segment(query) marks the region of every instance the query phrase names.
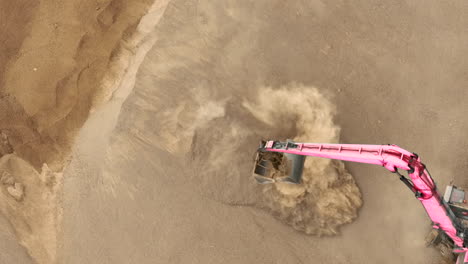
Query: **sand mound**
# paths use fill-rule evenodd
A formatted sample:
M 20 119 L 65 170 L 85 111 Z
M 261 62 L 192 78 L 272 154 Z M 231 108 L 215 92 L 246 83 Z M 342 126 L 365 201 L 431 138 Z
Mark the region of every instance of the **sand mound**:
M 90 111 L 106 101 L 125 98 L 129 86 L 133 85 L 134 75 L 145 54 L 136 55 L 151 48 L 143 43 L 154 43 L 154 38 L 146 38 L 158 23 L 169 1 L 140 0 L 136 1 L 112 0 L 97 1 L 34 1 L 4 2 L 0 4 L 1 19 L 7 21 L 0 26 L 3 42 L 0 49 L 0 172 L 10 175 L 2 178 L 5 200 L 0 206 L 0 211 L 8 218 L 15 229 L 20 242 L 39 263 L 55 263 L 58 237 L 60 233 L 59 212 L 57 197 L 60 193 L 61 180 L 60 173 L 68 163 L 71 147 L 78 132 L 88 118 Z M 48 175 L 54 175 L 52 180 L 41 179 Z
M 36 169 L 40 169 L 43 163 L 47 163 L 54 170 L 59 171 L 63 169 L 63 161 L 67 154 L 77 131 L 87 119 L 91 107 L 101 104 L 103 89 L 110 89 L 108 80 L 113 79 L 112 85 L 120 80 L 114 77 L 124 72 L 129 58 L 125 52 L 133 53 L 141 37 L 135 32 L 140 21 L 154 1 L 150 0 L 142 0 L 129 2 L 121 0 L 107 0 L 103 1 L 46 1 L 35 8 L 18 9 L 16 16 L 21 18 L 23 10 L 33 14 L 22 29 L 23 38 L 11 43 L 19 47 L 10 51 L 2 64 L 7 63 L 9 67 L 0 73 L 2 84 L 0 91 L 0 109 L 3 115 L 0 129 L 13 139 L 11 143 L 15 152 L 33 165 Z M 7 26 L 7 30 L 16 30 Z

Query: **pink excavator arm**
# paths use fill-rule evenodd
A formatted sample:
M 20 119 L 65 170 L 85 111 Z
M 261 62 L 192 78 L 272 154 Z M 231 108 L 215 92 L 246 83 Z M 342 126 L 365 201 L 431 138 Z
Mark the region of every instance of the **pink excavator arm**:
M 468 263 L 468 238 L 465 238 L 465 231 L 458 219 L 452 213 L 437 191 L 435 183 L 424 165 L 421 161 L 417 154 L 405 150 L 395 145 L 368 145 L 346 144 L 328 144 L 306 143 L 267 141 L 263 148 L 264 151 L 288 153 L 298 155 L 313 156 L 348 161 L 380 165 L 392 172 L 398 173 L 401 179 L 411 190 L 420 201 L 433 223 L 433 228 L 442 230 L 456 244 L 455 253 L 465 253 L 464 263 Z M 408 172 L 409 179 L 399 173 L 398 169 L 404 170 Z

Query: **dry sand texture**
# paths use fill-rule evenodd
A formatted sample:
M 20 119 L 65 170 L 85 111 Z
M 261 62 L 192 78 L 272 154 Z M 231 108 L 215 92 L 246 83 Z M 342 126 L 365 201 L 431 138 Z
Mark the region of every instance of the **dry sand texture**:
M 144 61 L 138 73 L 135 88 L 126 101 L 108 142 L 94 140 L 95 130 L 104 126 L 106 120 L 116 115 L 111 106 L 96 111 L 81 132 L 74 159 L 65 173 L 64 243 L 62 260 L 67 263 L 99 261 L 103 263 L 432 263 L 439 263 L 437 252 L 424 247 L 423 240 L 430 224 L 419 203 L 395 176 L 378 167 L 355 164 L 347 164 L 362 192 L 364 202 L 358 218 L 351 224 L 342 226 L 340 235 L 331 237 L 306 236 L 271 216 L 268 207 L 280 218 L 300 229 L 315 233 L 334 233 L 336 226 L 353 218 L 360 203 L 353 181 L 336 162 L 309 159 L 325 167 L 313 167 L 330 178 L 310 178 L 311 186 L 319 187 L 317 193 L 310 191 L 294 211 L 281 194 L 293 195 L 279 186 L 271 196 L 262 197 L 263 190 L 249 178 L 254 151 L 260 137 L 279 138 L 295 137 L 310 141 L 334 141 L 364 143 L 395 143 L 421 154 L 442 186 L 466 164 L 463 159 L 446 160 L 441 153 L 467 154 L 462 147 L 453 149 L 457 142 L 463 142 L 463 121 L 464 105 L 455 101 L 463 94 L 464 64 L 459 59 L 465 52 L 467 39 L 453 34 L 464 31 L 459 24 L 467 21 L 461 16 L 462 2 L 448 6 L 436 2 L 415 4 L 359 2 L 353 4 L 341 2 L 330 3 L 297 1 L 180 1 L 172 1 L 156 33 L 159 39 Z M 321 230 L 314 225 L 321 221 L 316 208 L 327 208 L 323 216 L 336 220 Z M 258 102 L 279 101 L 283 109 L 272 109 L 264 105 L 262 115 L 257 110 Z M 298 99 L 317 111 L 308 113 L 293 107 Z M 305 214 L 301 207 L 317 197 L 322 198 Z M 339 201 L 348 201 L 350 210 L 340 210 Z M 458 91 L 457 95 L 446 95 L 447 85 Z M 337 211 L 347 216 L 344 220 L 332 217 Z M 455 37 L 451 42 L 442 41 L 441 35 Z M 337 106 L 335 122 L 329 120 L 334 114 L 332 104 Z M 273 117 L 280 117 L 277 125 L 271 125 Z M 327 184 L 336 188 L 331 192 L 325 192 Z M 335 124 L 342 126 L 340 139 Z M 450 138 L 440 136 L 451 132 Z M 455 179 L 463 184 L 464 177 Z
M 79 128 L 84 124 L 92 107 L 97 107 L 104 101 L 108 101 L 115 89 L 125 86 L 132 78 L 121 79 L 129 72 L 135 71 L 133 64 L 139 64 L 138 55 L 145 43 L 155 41 L 146 37 L 158 22 L 166 7 L 168 1 L 135 1 L 106 0 L 100 1 L 0 1 L 0 12 L 2 44 L 0 48 L 0 131 L 1 135 L 0 154 L 0 173 L 2 186 L 0 211 L 11 223 L 21 244 L 38 263 L 56 263 L 57 249 L 57 239 L 60 233 L 61 208 L 59 198 L 62 180 L 60 173 L 68 161 L 70 147 Z M 144 15 L 151 17 L 151 21 L 141 20 Z
M 462 171 L 468 168 L 465 132 L 467 63 L 463 58 L 468 51 L 466 4 L 462 1 L 443 3 L 436 1 L 400 2 L 344 1 L 240 1 L 172 0 L 165 10 L 167 1 L 4 1 L 0 2 L 0 55 L 0 127 L 1 213 L 8 221 L 0 220 L 5 245 L 0 256 L 5 263 L 28 263 L 32 262 L 12 237 L 13 231 L 35 261 L 41 263 L 123 263 L 432 263 L 438 263 L 437 252 L 424 247 L 422 242 L 430 223 L 420 205 L 395 177 L 378 167 L 346 163 L 354 178 L 344 170 L 342 163 L 309 158 L 304 186 L 292 188 L 280 186 L 257 186 L 250 177 L 255 145 L 261 137 L 271 138 L 352 143 L 395 143 L 421 154 L 441 187 L 453 179 L 461 186 L 468 184 Z M 339 236 L 308 236 L 290 227 L 313 234 L 335 234 L 341 227 Z M 62 184 L 63 178 L 63 196 L 56 195 Z M 74 155 L 67 161 L 71 146 Z M 154 31 L 165 9 L 164 17 Z

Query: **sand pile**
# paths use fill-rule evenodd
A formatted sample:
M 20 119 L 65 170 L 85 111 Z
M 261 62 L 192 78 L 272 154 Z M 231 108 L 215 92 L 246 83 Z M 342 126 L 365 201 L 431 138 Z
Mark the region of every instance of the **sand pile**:
M 38 263 L 55 263 L 57 245 L 60 233 L 60 208 L 57 204 L 61 186 L 61 172 L 68 162 L 70 150 L 78 131 L 87 119 L 91 109 L 121 94 L 131 78 L 123 79 L 128 71 L 133 76 L 141 60 L 135 59 L 140 47 L 148 48 L 144 43 L 154 43 L 154 39 L 146 39 L 147 34 L 154 30 L 169 1 L 140 0 L 136 1 L 112 0 L 92 1 L 4 1 L 0 4 L 1 30 L 3 43 L 0 47 L 0 172 L 2 186 L 0 210 L 10 221 L 20 241 Z M 145 18 L 151 15 L 151 21 Z
M 86 120 L 91 106 L 101 102 L 100 97 L 96 98 L 108 84 L 108 79 L 119 79 L 106 77 L 111 75 L 118 76 L 122 72 L 116 69 L 129 58 L 121 55 L 126 51 L 133 52 L 136 45 L 134 32 L 142 16 L 146 13 L 153 1 L 143 0 L 130 2 L 119 0 L 107 1 L 45 1 L 31 11 L 31 6 L 25 9 L 33 13 L 22 30 L 25 31 L 23 38 L 11 44 L 21 48 L 7 52 L 8 56 L 2 64 L 9 64 L 1 74 L 2 86 L 0 90 L 1 129 L 12 139 L 10 142 L 15 152 L 38 169 L 46 162 L 53 169 L 58 171 L 63 168 L 63 157 L 66 157 L 74 135 Z M 2 30 L 16 31 L 14 24 Z M 18 9 L 16 16 L 22 16 L 22 10 Z

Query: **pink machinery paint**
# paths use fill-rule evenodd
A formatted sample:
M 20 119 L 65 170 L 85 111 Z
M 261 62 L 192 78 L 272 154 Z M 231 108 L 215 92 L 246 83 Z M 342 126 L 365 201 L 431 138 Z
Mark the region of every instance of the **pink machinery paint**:
M 300 185 L 303 165 L 306 156 L 311 156 L 355 162 L 380 165 L 392 172 L 397 173 L 401 180 L 413 193 L 421 203 L 432 222 L 433 228 L 439 230 L 441 235 L 450 241 L 454 253 L 458 254 L 457 263 L 468 263 L 468 228 L 465 223 L 468 219 L 468 209 L 465 205 L 464 192 L 454 186 L 448 186 L 444 198 L 439 194 L 435 183 L 425 166 L 418 155 L 403 149 L 395 145 L 375 145 L 341 144 L 299 143 L 288 140 L 287 142 L 273 141 L 262 141 L 258 151 L 254 173 L 255 177 L 259 183 L 285 182 Z M 268 158 L 264 158 L 266 153 L 280 153 L 276 160 L 282 156 L 292 165 L 285 177 L 273 178 L 268 175 L 268 170 L 278 165 L 268 165 Z M 400 173 L 399 169 L 407 171 L 409 179 Z

